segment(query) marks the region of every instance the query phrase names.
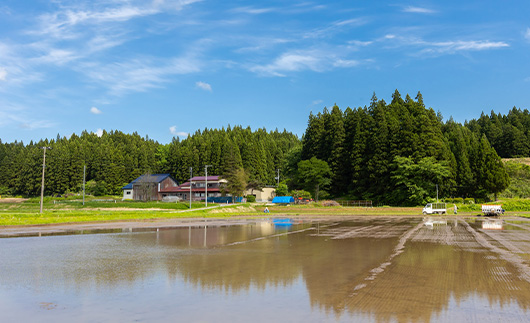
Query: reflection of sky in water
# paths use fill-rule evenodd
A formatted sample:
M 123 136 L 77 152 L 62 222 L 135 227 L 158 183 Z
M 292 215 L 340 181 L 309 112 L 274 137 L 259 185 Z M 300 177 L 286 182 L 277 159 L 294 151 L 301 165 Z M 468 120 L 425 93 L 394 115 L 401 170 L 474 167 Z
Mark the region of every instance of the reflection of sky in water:
M 518 278 L 517 271 L 511 264 L 480 248 L 462 225 L 437 226 L 433 229 L 422 227 L 410 238 L 403 253 L 399 255 L 372 281 L 366 281 L 372 269 L 380 267 L 394 251 L 400 236 L 412 229 L 419 221 L 379 219 L 367 222 L 360 220 L 331 225 L 327 223 L 304 223 L 286 227 L 257 222 L 250 225 L 215 227 L 194 227 L 152 232 L 0 239 L 0 321 L 112 321 L 252 321 L 320 321 L 383 320 L 458 321 L 469 318 L 480 319 L 492 313 L 506 321 L 522 321 L 530 305 L 530 284 Z M 367 286 L 354 292 L 361 283 Z

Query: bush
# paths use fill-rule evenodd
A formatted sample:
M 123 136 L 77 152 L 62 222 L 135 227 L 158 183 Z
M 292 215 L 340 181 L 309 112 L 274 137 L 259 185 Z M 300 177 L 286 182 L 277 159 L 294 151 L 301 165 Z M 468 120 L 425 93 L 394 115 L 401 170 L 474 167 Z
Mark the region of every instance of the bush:
M 474 198 L 465 198 L 464 200 L 464 204 L 475 204 L 475 202 Z
M 462 204 L 464 203 L 464 199 L 462 198 L 453 198 L 452 203 L 457 203 Z
M 324 199 L 328 198 L 330 195 L 329 193 L 323 190 L 320 190 L 318 194 L 318 198 L 323 200 Z
M 296 199 L 300 197 L 304 199 L 311 199 L 311 193 L 307 191 L 303 190 L 292 190 L 290 194 Z
M 276 190 L 276 196 L 287 196 L 288 192 L 288 188 L 286 184 L 284 182 L 280 182 Z
M 256 202 L 256 197 L 253 195 L 247 195 L 246 198 L 247 202 Z

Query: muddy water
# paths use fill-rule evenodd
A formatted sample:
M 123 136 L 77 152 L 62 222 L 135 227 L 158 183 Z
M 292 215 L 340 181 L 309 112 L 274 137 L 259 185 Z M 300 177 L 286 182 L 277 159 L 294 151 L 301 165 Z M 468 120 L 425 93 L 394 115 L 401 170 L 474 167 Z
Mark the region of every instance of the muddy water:
M 437 218 L 427 219 L 382 218 L 351 218 L 346 221 L 309 221 L 286 225 L 276 225 L 269 221 L 258 221 L 232 226 L 193 226 L 153 231 L 0 239 L 0 322 L 101 322 L 116 321 L 165 322 L 169 321 L 204 322 L 255 322 L 286 321 L 290 322 L 357 321 L 437 322 L 441 321 L 528 322 L 530 315 L 530 222 L 507 219 L 493 224 L 479 219 L 460 220 Z

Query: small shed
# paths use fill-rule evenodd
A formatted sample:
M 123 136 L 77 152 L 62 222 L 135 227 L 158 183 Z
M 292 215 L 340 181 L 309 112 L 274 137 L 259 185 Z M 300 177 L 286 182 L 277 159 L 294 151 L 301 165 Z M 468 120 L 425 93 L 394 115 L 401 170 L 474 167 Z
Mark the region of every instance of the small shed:
M 272 203 L 283 204 L 287 204 L 294 203 L 294 198 L 291 196 L 277 196 L 273 198 Z

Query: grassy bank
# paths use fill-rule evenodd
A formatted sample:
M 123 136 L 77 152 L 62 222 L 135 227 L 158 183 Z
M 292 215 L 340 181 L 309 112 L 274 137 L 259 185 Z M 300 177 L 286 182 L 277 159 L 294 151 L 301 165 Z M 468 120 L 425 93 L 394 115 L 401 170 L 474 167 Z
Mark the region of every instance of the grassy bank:
M 208 209 L 204 209 L 204 203 L 193 203 L 190 211 L 188 203 L 142 202 L 113 200 L 88 200 L 83 207 L 81 201 L 73 200 L 61 200 L 45 199 L 43 215 L 39 213 L 40 205 L 36 199 L 15 203 L 0 203 L 0 226 L 19 225 L 34 225 L 83 222 L 142 220 L 157 219 L 205 217 L 258 216 L 268 215 L 273 216 L 347 216 L 351 215 L 384 216 L 421 216 L 422 207 L 375 207 L 371 208 L 355 207 L 343 207 L 339 206 L 327 207 L 318 204 L 282 206 L 267 206 L 270 213 L 264 212 L 266 206 L 262 204 L 238 204 Z M 508 211 L 505 215 L 530 217 L 530 200 L 520 200 L 513 199 L 499 202 Z M 481 206 L 472 204 L 458 204 L 458 215 L 475 216 L 481 214 Z M 448 204 L 449 217 L 452 215 L 452 204 Z

